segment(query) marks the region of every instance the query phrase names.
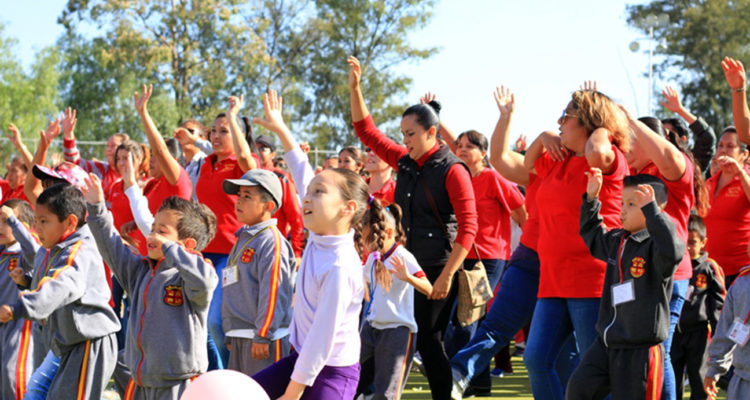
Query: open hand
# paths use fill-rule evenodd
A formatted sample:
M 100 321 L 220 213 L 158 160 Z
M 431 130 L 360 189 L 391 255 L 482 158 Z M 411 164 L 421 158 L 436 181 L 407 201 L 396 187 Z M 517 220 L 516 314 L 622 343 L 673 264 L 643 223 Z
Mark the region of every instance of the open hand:
M 666 86 L 661 93 L 664 95 L 666 101 L 662 101 L 661 104 L 666 108 L 671 111 L 676 113 L 683 108 L 679 98 L 678 94 L 674 88 L 670 86 Z
M 77 114 L 76 110 L 71 108 L 72 107 L 67 107 L 64 111 L 63 116 L 61 121 L 63 130 L 64 138 L 69 140 L 74 138 L 74 131 L 77 121 Z
M 568 154 L 568 150 L 562 145 L 561 138 L 556 134 L 550 131 L 545 131 L 540 134 L 540 138 L 545 149 L 549 154 L 554 161 L 562 161 L 566 158 Z
M 240 95 L 239 97 L 234 96 L 230 96 L 228 100 L 229 102 L 229 108 L 227 114 L 232 117 L 235 118 L 238 116 L 240 111 L 244 104 L 244 95 Z
M 281 96 L 277 96 L 277 92 L 271 88 L 264 96 L 264 113 L 265 115 L 263 119 L 255 118 L 254 117 L 253 122 L 263 127 L 272 132 L 276 133 L 277 135 L 288 129 L 283 119 L 282 111 L 283 107 L 283 99 Z
M 497 87 L 493 95 L 501 115 L 509 115 L 513 113 L 515 106 L 515 101 L 514 94 L 509 90 L 511 89 L 501 86 Z
M 350 89 L 358 89 L 359 87 L 361 76 L 361 68 L 359 60 L 355 56 L 351 56 L 347 59 L 347 63 L 351 66 L 349 77 L 349 83 Z
M 13 209 L 7 206 L 3 205 L 4 206 L 0 206 L 0 221 L 5 222 L 11 215 L 15 216 Z
M 743 65 L 740 61 L 729 57 L 725 57 L 721 64 L 724 71 L 725 77 L 728 84 L 732 89 L 744 88 L 746 85 L 746 77 L 745 70 Z
M 515 151 L 521 153 L 525 152 L 527 148 L 527 139 L 526 135 L 522 134 L 521 134 L 515 143 Z
M 422 96 L 420 98 L 420 103 L 423 104 L 427 104 L 432 101 L 436 100 L 437 98 L 436 94 L 435 94 L 431 92 L 427 92 Z
M 393 269 L 389 271 L 397 278 L 402 281 L 408 282 L 409 273 L 407 269 L 406 264 L 402 256 L 393 256 L 390 258 Z
M 586 193 L 589 200 L 592 200 L 598 197 L 603 183 L 603 178 L 602 171 L 598 168 L 590 168 L 590 170 L 585 172 L 585 174 L 588 178 Z
M 85 185 L 81 189 L 85 199 L 90 204 L 96 204 L 100 203 L 104 201 L 104 196 L 102 187 L 100 179 L 93 173 L 89 173 L 87 178 L 84 181 Z
M 11 142 L 16 148 L 20 147 L 23 143 L 21 134 L 18 128 L 12 123 L 9 125 L 9 129 L 10 133 L 8 134 L 8 138 Z
M 580 90 L 587 91 L 597 91 L 597 81 L 595 80 L 586 80 L 588 81 L 584 81 L 582 85 L 580 86 Z
M 178 141 L 182 145 L 189 144 L 193 144 L 200 139 L 198 135 L 192 133 L 184 127 L 179 127 L 174 130 L 173 135 Z
M 134 93 L 135 107 L 138 113 L 141 115 L 146 114 L 147 104 L 152 94 L 153 85 L 148 85 L 147 87 L 144 83 L 142 90 L 142 94 L 140 97 L 137 91 Z
M 60 127 L 60 122 L 59 118 L 50 122 L 46 130 L 40 131 L 40 136 L 41 144 L 48 148 L 56 137 L 60 135 L 61 132 Z

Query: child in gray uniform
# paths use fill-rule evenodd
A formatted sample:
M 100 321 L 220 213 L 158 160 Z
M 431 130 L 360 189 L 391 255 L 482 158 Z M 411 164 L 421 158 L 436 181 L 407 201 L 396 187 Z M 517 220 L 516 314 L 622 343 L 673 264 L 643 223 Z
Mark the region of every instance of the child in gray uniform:
M 223 287 L 222 322 L 230 352 L 228 368 L 253 375 L 289 354 L 289 326 L 292 317 L 293 273 L 296 264 L 292 247 L 279 231 L 272 216 L 282 205 L 283 190 L 278 177 L 271 171 L 257 169 L 248 171 L 239 179 L 226 179 L 222 186 L 226 193 L 239 195 L 235 208 L 238 220 L 245 224 L 236 234 L 237 240 L 229 256 L 227 265 L 223 271 L 222 282 Z
M 714 335 L 708 349 L 708 367 L 704 381 L 704 389 L 710 398 L 715 398 L 717 392 L 716 383 L 720 376 L 726 374 L 732 364 L 735 368 L 733 376 L 730 381 L 727 391 L 727 399 L 750 399 L 750 348 L 747 344 L 750 334 L 750 266 L 746 266 L 741 271 L 728 290 L 721 315 Z
M 31 364 L 33 347 L 31 337 L 31 320 L 16 320 L 0 325 L 0 398 L 5 399 L 23 398 L 27 382 L 32 370 Z M 15 271 L 23 275 L 25 261 L 21 253 L 21 247 L 14 237 L 11 227 L 4 221 L 8 218 L 0 218 L 0 304 L 8 304 L 13 302 L 18 298 L 20 291 L 11 275 Z M 14 214 L 19 220 L 28 225 L 33 223 L 34 214 L 29 204 L 23 200 L 9 199 L 3 205 L 0 214 L 7 215 Z
M 60 183 L 45 189 L 36 201 L 35 228 L 42 246 L 34 258 L 34 272 L 31 286 L 33 290 L 24 292 L 13 303 L 0 306 L 0 322 L 22 319 L 31 319 L 44 325 L 44 338 L 54 354 L 60 359 L 59 370 L 51 382 L 49 397 L 55 399 L 100 398 L 114 369 L 116 358 L 116 343 L 115 334 L 120 328 L 120 324 L 108 302 L 111 295 L 106 279 L 103 264 L 86 221 L 86 206 L 81 192 L 70 184 Z M 19 223 L 14 216 L 2 215 L 12 227 Z
M 216 229 L 216 217 L 206 206 L 173 196 L 166 199 L 154 217 L 152 230 L 147 239 L 148 256 L 144 257 L 133 253 L 125 244 L 113 224 L 111 213 L 106 211 L 103 192 L 98 178 L 91 174 L 83 190 L 88 203 L 89 221 L 100 252 L 131 299 L 131 308 L 128 323 L 124 360 L 131 377 L 124 394 L 125 399 L 178 399 L 191 379 L 205 372 L 208 365 L 207 342 L 207 317 L 211 299 L 218 280 L 212 264 L 199 253 L 214 236 Z

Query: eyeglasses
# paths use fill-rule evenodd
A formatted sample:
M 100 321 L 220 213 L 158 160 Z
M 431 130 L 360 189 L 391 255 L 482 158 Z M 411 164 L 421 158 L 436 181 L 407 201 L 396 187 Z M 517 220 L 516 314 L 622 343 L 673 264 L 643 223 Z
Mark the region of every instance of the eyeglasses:
M 371 152 L 371 148 L 367 147 L 364 149 L 364 152 L 368 153 Z
M 559 124 L 561 124 L 561 125 L 565 123 L 567 118 L 579 118 L 579 116 L 572 114 L 568 114 L 567 109 L 563 109 L 562 112 L 562 113 L 558 120 Z

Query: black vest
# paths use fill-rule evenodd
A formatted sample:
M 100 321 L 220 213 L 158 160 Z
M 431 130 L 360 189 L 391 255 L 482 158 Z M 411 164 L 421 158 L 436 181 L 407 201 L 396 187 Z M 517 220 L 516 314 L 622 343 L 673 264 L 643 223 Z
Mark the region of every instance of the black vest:
M 447 261 L 458 230 L 458 223 L 445 186 L 445 177 L 453 164 L 460 163 L 465 166 L 459 158 L 453 154 L 447 146 L 441 146 L 420 169 L 412 158 L 407 154 L 398 161 L 397 181 L 394 193 L 395 202 L 402 208 L 403 212 L 402 224 L 407 237 L 406 247 L 416 258 L 422 267 L 442 267 Z M 437 206 L 441 218 L 446 227 L 449 237 L 446 238 L 440 223 L 437 219 L 426 195 L 421 180 L 422 176 L 425 179 Z

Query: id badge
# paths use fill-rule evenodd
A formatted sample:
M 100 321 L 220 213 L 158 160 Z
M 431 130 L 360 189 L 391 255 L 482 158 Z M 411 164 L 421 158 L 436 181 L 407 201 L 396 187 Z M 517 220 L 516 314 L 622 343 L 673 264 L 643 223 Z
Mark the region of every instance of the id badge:
M 689 285 L 688 288 L 685 298 L 685 302 L 689 303 L 691 301 L 692 295 L 694 291 L 694 287 L 693 285 Z
M 222 287 L 228 286 L 238 282 L 238 268 L 236 265 L 225 267 L 222 271 Z
M 632 279 L 621 284 L 617 284 L 612 286 L 612 302 L 614 306 L 630 302 L 635 300 L 635 296 L 633 283 Z
M 745 345 L 750 337 L 750 325 L 745 324 L 740 318 L 736 318 L 731 326 L 728 334 L 728 338 L 741 347 Z

